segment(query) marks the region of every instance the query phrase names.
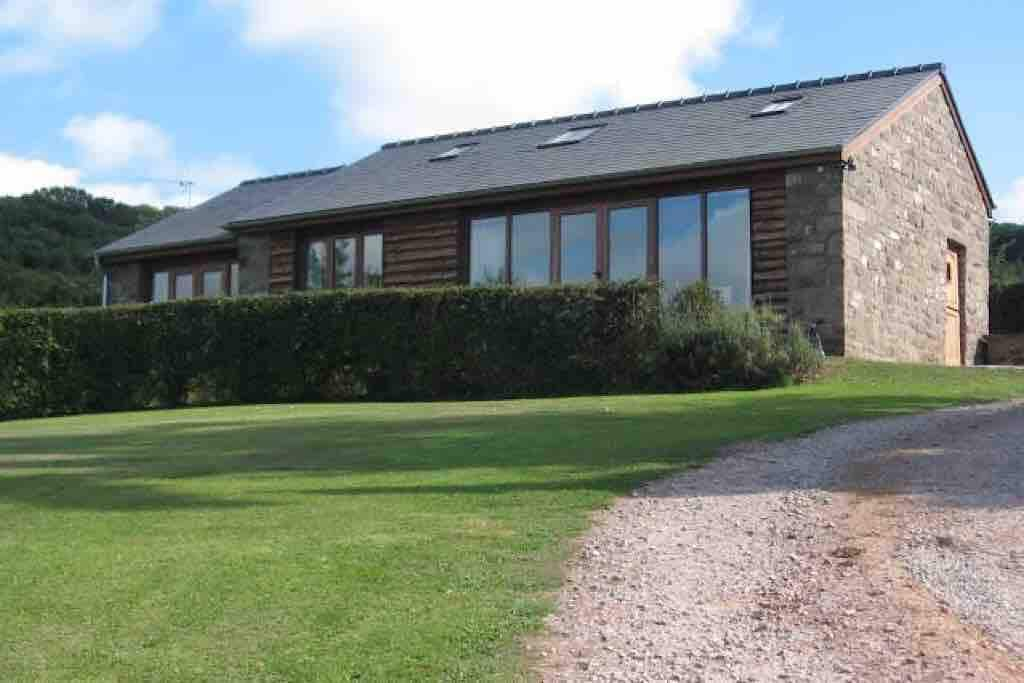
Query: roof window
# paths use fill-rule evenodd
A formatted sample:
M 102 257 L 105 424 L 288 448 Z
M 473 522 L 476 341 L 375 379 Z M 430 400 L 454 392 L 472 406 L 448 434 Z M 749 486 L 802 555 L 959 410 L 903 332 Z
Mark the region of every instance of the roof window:
M 540 148 L 571 144 L 580 142 L 586 139 L 592 135 L 605 125 L 603 124 L 572 128 L 538 145 Z
M 461 143 L 445 152 L 430 158 L 430 161 L 440 161 L 458 158 L 462 153 L 478 144 L 475 142 L 469 142 L 467 143 Z
M 802 99 L 802 95 L 795 95 L 772 100 L 769 104 L 765 105 L 761 110 L 752 114 L 752 117 L 768 116 L 780 114 L 784 113 L 800 100 Z

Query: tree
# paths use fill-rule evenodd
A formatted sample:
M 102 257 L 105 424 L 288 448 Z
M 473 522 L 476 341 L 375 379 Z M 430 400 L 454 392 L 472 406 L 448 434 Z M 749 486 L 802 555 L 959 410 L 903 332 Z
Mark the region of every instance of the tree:
M 172 207 L 160 209 L 149 206 L 131 206 L 106 198 L 94 197 L 84 190 L 71 187 L 51 187 L 18 197 L 0 197 L 0 307 L 96 305 L 100 303 L 100 280 L 93 257 L 95 249 L 166 217 L 178 210 Z

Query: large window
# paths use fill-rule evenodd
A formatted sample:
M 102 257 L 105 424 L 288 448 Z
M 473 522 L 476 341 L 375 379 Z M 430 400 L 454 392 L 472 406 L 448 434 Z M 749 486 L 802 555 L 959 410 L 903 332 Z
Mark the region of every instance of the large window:
M 170 281 L 169 272 L 154 272 L 152 276 L 152 292 L 151 301 L 155 303 L 165 302 L 170 299 Z
M 550 280 L 551 227 L 550 214 L 545 212 L 512 215 L 511 234 L 511 280 L 513 284 L 522 286 L 547 284 Z
M 750 204 L 749 191 L 744 189 L 725 192 L 709 193 L 707 197 L 707 278 L 710 285 L 718 291 L 723 301 L 729 305 L 749 305 L 751 298 Z
M 306 252 L 306 280 L 305 285 L 306 289 L 313 290 L 326 288 L 327 281 L 326 242 L 319 240 L 309 243 Z
M 380 287 L 384 285 L 383 274 L 383 234 L 373 234 L 363 237 L 364 250 L 363 254 L 364 270 L 364 278 L 363 287 Z
M 614 281 L 644 278 L 646 274 L 648 257 L 647 220 L 648 208 L 645 206 L 610 209 L 608 217 L 609 241 L 609 278 Z
M 505 216 L 473 220 L 471 224 L 470 251 L 470 262 L 471 266 L 470 283 L 476 285 L 502 284 L 506 282 L 506 236 L 507 220 Z
M 202 297 L 213 298 L 222 296 L 224 292 L 224 286 L 225 274 L 223 270 L 205 270 L 202 275 Z
M 305 251 L 305 289 L 312 289 L 367 287 L 383 286 L 384 259 L 382 234 L 376 234 L 341 236 L 315 239 L 307 243 Z
M 698 280 L 706 279 L 728 305 L 749 306 L 752 298 L 750 190 L 734 190 L 661 197 L 621 204 L 599 203 L 576 208 L 482 217 L 469 222 L 469 279 L 472 284 L 499 284 L 530 285 L 550 282 L 579 283 L 647 278 L 663 280 L 666 298 Z
M 185 300 L 193 298 L 193 286 L 194 274 L 190 271 L 176 274 L 174 281 L 174 298 L 177 300 Z
M 349 237 L 334 239 L 334 288 L 350 288 L 356 285 L 356 238 Z
M 598 273 L 597 262 L 597 212 L 587 212 L 562 215 L 560 221 L 560 281 L 564 283 L 576 283 L 593 281 Z
M 659 239 L 658 258 L 661 279 L 664 284 L 664 295 L 669 298 L 682 288 L 697 281 L 703 277 L 703 238 L 702 195 L 690 195 L 688 196 L 666 197 L 659 200 L 658 205 Z

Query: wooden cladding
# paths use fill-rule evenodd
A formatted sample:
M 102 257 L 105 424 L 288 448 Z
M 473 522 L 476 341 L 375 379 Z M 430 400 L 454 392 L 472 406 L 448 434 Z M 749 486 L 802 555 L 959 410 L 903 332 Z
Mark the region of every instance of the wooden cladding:
M 453 215 L 452 218 L 421 225 L 412 225 L 404 229 L 386 232 L 384 238 L 384 286 L 420 286 L 454 284 L 459 281 L 459 223 Z
M 775 309 L 784 310 L 788 304 L 788 286 L 786 264 L 785 185 L 785 173 L 781 171 L 754 176 L 751 183 L 751 200 L 752 292 L 754 304 L 772 305 Z
M 270 236 L 270 258 L 269 289 L 271 293 L 283 293 L 294 289 L 296 285 L 296 266 L 297 258 L 295 233 L 291 230 L 273 232 Z

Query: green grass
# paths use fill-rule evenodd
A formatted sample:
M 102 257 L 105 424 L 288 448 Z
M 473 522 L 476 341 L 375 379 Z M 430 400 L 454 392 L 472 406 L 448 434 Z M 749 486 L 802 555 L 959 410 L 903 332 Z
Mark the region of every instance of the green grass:
M 835 362 L 819 384 L 769 391 L 460 403 L 227 407 L 0 422 L 0 680 L 361 680 L 512 679 L 524 674 L 520 639 L 539 627 L 560 581 L 559 567 L 593 511 L 639 483 L 697 463 L 731 440 L 788 436 L 848 420 L 912 412 L 968 402 L 1024 397 L 1024 375 L 1012 371 L 968 370 Z

